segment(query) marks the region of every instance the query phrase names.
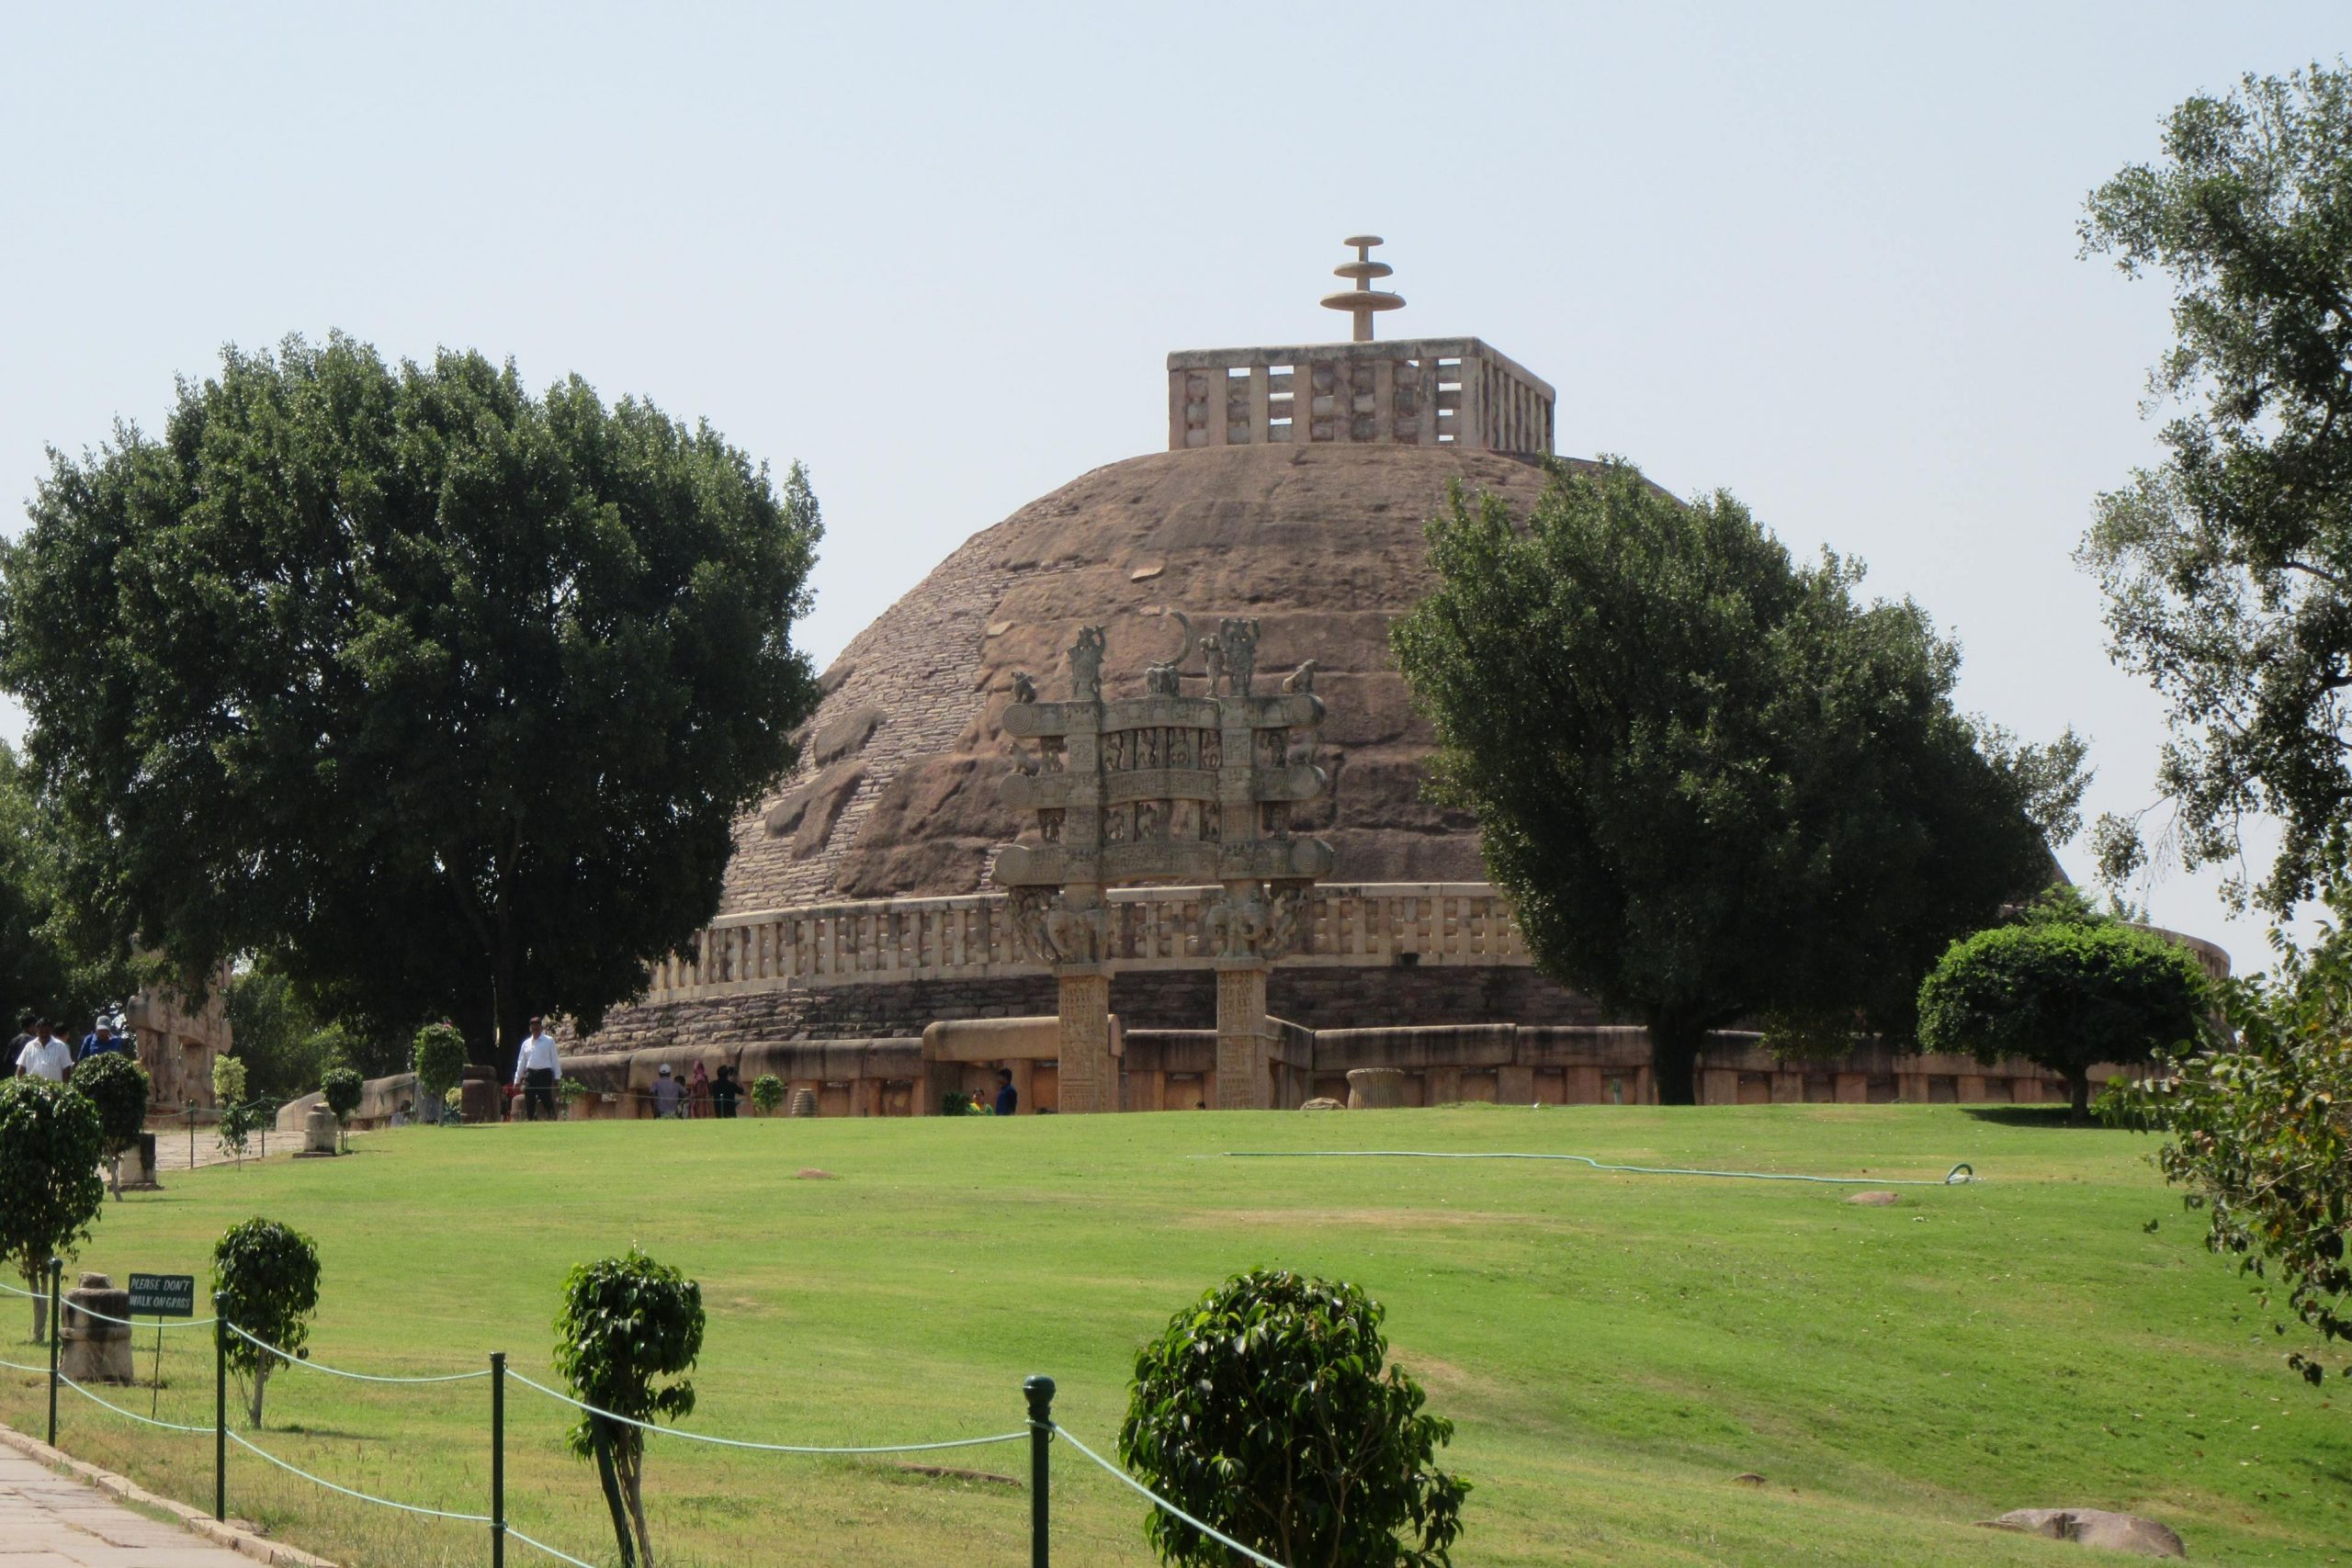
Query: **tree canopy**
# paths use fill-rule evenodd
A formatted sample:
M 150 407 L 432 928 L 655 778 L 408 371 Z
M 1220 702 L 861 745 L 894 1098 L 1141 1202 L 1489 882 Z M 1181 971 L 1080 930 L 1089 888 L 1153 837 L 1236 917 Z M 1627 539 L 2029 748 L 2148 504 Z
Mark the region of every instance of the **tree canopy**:
M 1549 975 L 1649 1026 L 1661 1100 L 1690 1102 L 1695 1056 L 1710 1029 L 1770 1017 L 1792 1041 L 1843 1043 L 1860 1027 L 1908 1037 L 1919 978 L 1949 942 L 2051 879 L 2049 836 L 2064 840 L 2075 829 L 2084 747 L 2070 732 L 2050 746 L 2025 745 L 1953 708 L 1959 652 L 1912 603 L 1859 600 L 1860 564 L 1832 555 L 1801 566 L 1727 493 L 1679 503 L 1621 461 L 1589 476 L 1560 466 L 1523 525 L 1493 499 L 1455 498 L 1428 530 L 1440 587 L 1392 632 L 1397 660 L 1439 733 L 1432 793 L 1477 814 L 1489 876 L 1510 896 L 1532 955 Z
M 132 988 L 127 964 L 93 961 L 72 939 L 55 818 L 41 808 L 33 780 L 13 748 L 0 740 L 0 1021 L 10 1025 L 28 1013 L 50 1018 L 62 1035 L 107 1005 L 120 1002 Z
M 2128 1107 L 2170 1135 L 2155 1160 L 2167 1181 L 2186 1187 L 2186 1205 L 2207 1212 L 2207 1245 L 2256 1279 L 2266 1306 L 2278 1305 L 2319 1337 L 2321 1349 L 2290 1340 L 2288 1364 L 2315 1385 L 2326 1375 L 2323 1356 L 2334 1352 L 2344 1375 L 2352 1375 L 2344 1349 L 2352 1340 L 2352 1265 L 2345 1245 L 2352 1225 L 2352 942 L 2340 920 L 2352 908 L 2352 889 L 2338 882 L 2328 892 L 2339 921 L 2308 952 L 2285 944 L 2274 975 L 2233 980 L 2221 989 L 2230 1033 L 2200 1049 L 2177 1053 L 2153 1076 L 2132 1086 Z
M 107 1190 L 96 1170 L 107 1151 L 100 1114 L 87 1099 L 64 1087 L 26 1075 L 0 1081 L 0 1252 L 37 1298 L 34 1309 L 35 1337 L 39 1339 L 46 1304 L 43 1273 L 51 1258 L 69 1258 L 89 1233 L 104 1204 Z
M 1921 984 L 1918 1005 L 1920 1043 L 1928 1050 L 1973 1055 L 1984 1064 L 2019 1056 L 2059 1074 L 2067 1081 L 2075 1118 L 2087 1115 L 2090 1069 L 2101 1064 L 2136 1064 L 2193 1045 L 2208 1034 L 2209 982 L 2196 957 L 2177 942 L 2094 911 L 2072 889 L 2059 888 L 2028 909 L 2017 922 L 1982 931 L 1953 943 Z
M 2127 276 L 2160 272 L 2171 280 L 2176 342 L 2150 376 L 2154 402 L 2176 409 L 2161 433 L 2166 458 L 2100 499 L 2079 559 L 2102 581 L 2113 658 L 2150 680 L 2167 700 L 2170 738 L 2160 761 L 2160 787 L 2177 813 L 2170 833 L 2187 864 L 2240 862 L 2239 824 L 2247 814 L 2275 815 L 2285 826 L 2279 850 L 2255 886 L 2233 875 L 2231 893 L 2284 915 L 2344 860 L 2344 804 L 2352 795 L 2352 74 L 2317 68 L 2283 78 L 2245 77 L 2234 94 L 2189 97 L 2165 119 L 2160 162 L 2130 165 L 2091 195 L 2081 228 L 2084 254 L 2109 255 Z M 2100 821 L 2102 872 L 2121 880 L 2144 863 L 2143 814 Z
M 1445 1568 L 1458 1536 L 1467 1483 L 1434 1467 L 1435 1450 L 1451 1440 L 1453 1424 L 1428 1412 L 1419 1384 L 1388 1359 L 1381 1305 L 1355 1286 L 1304 1277 L 1287 1270 L 1261 1270 L 1234 1277 L 1173 1315 L 1163 1334 L 1138 1351 L 1128 1414 L 1120 1432 L 1120 1457 L 1155 1490 L 1235 1540 L 1286 1564 L 1355 1564 L 1364 1568 Z M 1154 1507 L 1148 1512 L 1147 1533 L 1165 1563 L 1210 1568 L 1235 1561 L 1230 1551 L 1188 1524 Z
M 255 1429 L 262 1427 L 266 1384 L 284 1356 L 305 1358 L 308 1329 L 319 1300 L 320 1262 L 314 1241 L 283 1224 L 257 1216 L 230 1228 L 214 1247 L 212 1292 L 227 1367 L 245 1382 L 250 1420 Z
M 55 454 L 22 536 L 0 552 L 0 678 L 28 709 L 28 758 L 59 810 L 80 913 L 118 950 L 135 934 L 196 980 L 239 953 L 267 955 L 334 1016 L 398 1035 L 429 1016 L 456 1019 L 478 1058 L 510 1057 L 530 1013 L 562 1013 L 593 1029 L 608 1005 L 638 994 L 647 960 L 686 945 L 715 909 L 735 817 L 792 762 L 788 733 L 814 705 L 813 672 L 790 638 L 821 529 L 815 500 L 797 468 L 782 486 L 706 424 L 689 428 L 635 399 L 608 407 L 576 376 L 532 396 L 514 370 L 469 351 L 392 366 L 340 334 L 320 346 L 290 338 L 276 355 L 226 351 L 215 378 L 183 383 L 160 440 L 128 426 L 81 459 Z M 52 633 L 62 606 L 75 635 Z

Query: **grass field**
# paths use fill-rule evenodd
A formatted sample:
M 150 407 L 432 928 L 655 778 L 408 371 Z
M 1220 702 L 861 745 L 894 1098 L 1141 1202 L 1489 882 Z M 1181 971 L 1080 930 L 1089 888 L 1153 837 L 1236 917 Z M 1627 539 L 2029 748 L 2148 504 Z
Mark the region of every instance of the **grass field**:
M 1016 1429 L 1024 1373 L 1054 1375 L 1063 1423 L 1110 1453 L 1135 1346 L 1202 1290 L 1236 1269 L 1271 1262 L 1359 1280 L 1385 1303 L 1395 1351 L 1460 1427 L 1447 1461 L 1473 1482 L 1462 1564 L 2052 1564 L 2085 1561 L 2079 1549 L 1972 1528 L 2007 1507 L 2070 1505 L 2128 1508 L 2172 1523 L 2203 1563 L 2352 1560 L 2352 1413 L 2286 1376 L 2267 1319 L 2147 1167 L 2148 1140 L 1953 1108 L 1794 1106 L 1668 1111 L 1616 1107 L 970 1120 L 592 1123 L 375 1134 L 349 1158 L 204 1170 L 108 1209 L 82 1268 L 199 1272 L 224 1226 L 258 1212 L 311 1232 L 324 1259 L 315 1358 L 362 1371 L 467 1371 L 495 1348 L 545 1382 L 560 1280 L 573 1263 L 639 1243 L 702 1280 L 710 1318 L 693 1429 L 784 1443 L 892 1442 Z M 648 1480 L 664 1564 L 1025 1563 L 1027 1495 L 998 1480 L 922 1474 L 888 1462 L 737 1454 L 652 1438 Z M 390 1496 L 479 1513 L 488 1486 L 485 1384 L 379 1389 L 293 1369 L 272 1381 L 266 1446 L 309 1470 Z M 232 1449 L 232 1510 L 353 1568 L 486 1562 L 483 1529 L 404 1517 L 338 1500 Z M 517 1528 L 595 1562 L 610 1557 L 592 1469 L 563 1450 L 561 1409 L 519 1387 L 510 1395 L 509 1510 Z M 1202 1158 L 1231 1149 L 1580 1152 L 1639 1163 L 1930 1179 L 1966 1158 L 1980 1184 L 1908 1190 L 1897 1208 L 1849 1206 L 1837 1187 L 1601 1174 L 1560 1163 Z M 177 1497 L 209 1501 L 210 1440 L 141 1430 L 66 1393 L 63 1446 Z M 1075 1564 L 1146 1564 L 1136 1499 L 1065 1450 L 1056 1461 L 1057 1561 Z M 164 1418 L 209 1422 L 210 1361 L 201 1332 L 169 1337 Z M 0 1416 L 38 1431 L 40 1381 L 0 1372 Z M 1023 1447 L 920 1456 L 1009 1478 L 1026 1474 Z

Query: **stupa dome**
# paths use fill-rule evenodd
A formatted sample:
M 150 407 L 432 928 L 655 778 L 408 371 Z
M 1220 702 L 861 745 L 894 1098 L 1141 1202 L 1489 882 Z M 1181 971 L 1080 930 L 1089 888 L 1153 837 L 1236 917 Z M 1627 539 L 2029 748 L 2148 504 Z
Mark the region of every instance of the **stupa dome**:
M 1142 666 L 1177 653 L 1184 615 L 1196 637 L 1226 615 L 1260 620 L 1259 668 L 1268 685 L 1308 658 L 1328 712 L 1317 760 L 1332 777 L 1331 797 L 1295 825 L 1333 845 L 1335 882 L 1456 884 L 1484 877 L 1474 822 L 1419 798 L 1431 739 L 1387 652 L 1387 627 L 1432 587 L 1423 527 L 1456 483 L 1525 513 L 1545 482 L 1534 457 L 1471 447 L 1317 441 L 1173 450 L 1111 464 L 1089 472 L 972 537 L 848 645 L 829 671 L 796 775 L 740 827 L 722 914 L 831 900 L 974 893 L 985 886 L 991 849 L 1013 839 L 1022 822 L 998 797 L 1009 761 L 999 721 L 1020 671 L 1049 699 L 1066 693 L 1063 653 L 1085 624 L 1106 629 L 1105 696 L 1140 694 Z

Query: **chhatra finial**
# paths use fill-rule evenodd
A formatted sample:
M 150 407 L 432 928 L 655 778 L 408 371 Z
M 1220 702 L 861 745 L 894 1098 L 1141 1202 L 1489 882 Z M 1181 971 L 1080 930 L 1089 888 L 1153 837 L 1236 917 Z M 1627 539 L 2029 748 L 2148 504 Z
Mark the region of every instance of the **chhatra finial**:
M 1341 243 L 1357 250 L 1357 260 L 1334 267 L 1335 276 L 1356 280 L 1354 288 L 1325 296 L 1319 302 L 1326 308 L 1351 312 L 1353 317 L 1353 342 L 1371 342 L 1374 338 L 1372 317 L 1376 312 L 1400 308 L 1406 301 L 1395 293 L 1372 289 L 1371 279 L 1388 276 L 1393 269 L 1386 264 L 1371 260 L 1368 252 L 1385 242 L 1377 235 L 1358 235 L 1347 238 Z

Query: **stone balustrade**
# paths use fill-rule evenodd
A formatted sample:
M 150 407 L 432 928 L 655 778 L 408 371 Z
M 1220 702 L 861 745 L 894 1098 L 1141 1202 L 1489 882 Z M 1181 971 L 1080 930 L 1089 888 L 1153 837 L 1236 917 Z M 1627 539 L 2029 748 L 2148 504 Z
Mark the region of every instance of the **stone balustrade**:
M 1050 969 L 1031 953 L 1000 893 L 942 897 L 887 899 L 813 905 L 723 917 L 703 933 L 698 961 L 670 959 L 651 971 L 646 1005 L 691 1001 L 772 990 L 1047 975 Z M 1507 898 L 1487 884 L 1321 884 L 1310 895 L 1301 942 L 1283 966 L 1523 966 L 1530 963 Z M 1117 889 L 1107 894 L 1110 962 L 1123 972 L 1199 968 L 1212 959 L 1204 931 L 1205 908 L 1219 891 L 1214 886 Z

